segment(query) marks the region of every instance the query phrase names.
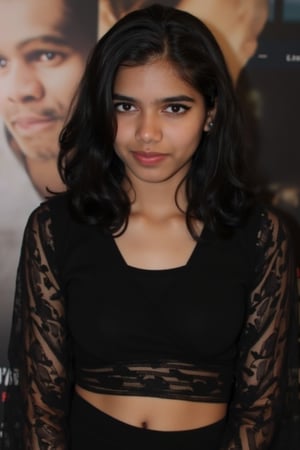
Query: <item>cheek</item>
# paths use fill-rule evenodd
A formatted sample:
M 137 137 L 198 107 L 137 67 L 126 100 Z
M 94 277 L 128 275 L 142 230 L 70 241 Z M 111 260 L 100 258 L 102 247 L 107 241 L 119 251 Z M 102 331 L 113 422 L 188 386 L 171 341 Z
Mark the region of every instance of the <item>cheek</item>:
M 80 58 L 73 58 L 67 61 L 63 64 L 46 73 L 41 74 L 46 93 L 52 95 L 60 101 L 58 102 L 65 104 L 69 104 L 74 94 L 82 75 L 84 68 L 84 61 Z
M 124 150 L 122 149 L 124 148 L 115 141 L 114 148 L 115 153 L 121 162 L 126 166 L 126 154 Z
M 0 114 L 2 114 L 5 109 L 6 100 L 6 96 L 4 94 L 6 90 L 4 84 L 0 78 Z
M 114 143 L 114 147 L 116 154 L 121 158 L 122 148 L 124 145 L 124 137 L 123 139 L 122 134 L 119 129 L 118 127 L 118 133 L 117 131 L 116 137 Z
M 181 146 L 183 146 L 191 151 L 195 150 L 201 140 L 204 126 L 204 124 L 199 127 L 199 121 L 195 124 L 191 123 L 180 129 L 175 130 L 173 135 L 173 139 L 175 143 L 177 143 Z
M 134 133 L 129 123 L 122 121 L 118 121 L 117 124 L 117 131 L 115 141 L 115 148 L 119 148 L 125 145 L 130 142 L 133 138 L 134 137 Z

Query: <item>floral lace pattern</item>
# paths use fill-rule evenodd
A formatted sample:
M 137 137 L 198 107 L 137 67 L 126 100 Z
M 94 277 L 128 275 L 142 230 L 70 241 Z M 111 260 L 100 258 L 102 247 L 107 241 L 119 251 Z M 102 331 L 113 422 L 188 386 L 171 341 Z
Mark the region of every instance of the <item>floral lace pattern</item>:
M 45 202 L 31 217 L 26 227 L 18 274 L 10 353 L 12 367 L 19 367 L 21 383 L 17 392 L 12 392 L 7 405 L 6 424 L 3 442 L 4 448 L 18 450 L 68 450 L 67 422 L 69 401 L 72 387 L 70 380 L 70 367 L 64 298 L 61 294 L 56 266 L 54 242 L 50 210 Z M 247 318 L 239 344 L 239 357 L 237 361 L 235 387 L 229 407 L 227 432 L 221 450 L 269 450 L 286 390 L 287 357 L 290 341 L 291 318 L 295 296 L 294 281 L 294 271 L 291 261 L 287 235 L 281 223 L 272 212 L 261 214 L 261 223 L 257 237 L 257 253 L 253 289 L 248 304 Z M 20 414 L 19 418 L 16 414 L 16 400 Z M 292 447 L 283 447 L 279 450 L 292 450 Z
M 64 302 L 60 292 L 55 269 L 54 256 L 54 247 L 49 212 L 47 208 L 42 207 L 38 214 L 32 216 L 25 231 L 21 259 L 18 272 L 12 334 L 9 352 L 12 365 L 18 367 L 20 371 L 20 384 L 18 393 L 12 391 L 9 395 L 21 397 L 22 405 L 13 405 L 21 408 L 23 413 L 20 419 L 21 435 L 16 434 L 17 430 L 9 435 L 4 435 L 4 448 L 31 450 L 63 450 L 67 448 L 66 422 L 68 387 L 68 380 L 66 352 L 67 339 L 66 334 Z
M 236 384 L 232 401 L 230 405 L 228 427 L 228 435 L 224 450 L 260 450 L 271 449 L 272 441 L 282 406 L 284 394 L 287 385 L 283 375 L 287 370 L 288 362 L 287 358 L 289 342 L 289 333 L 292 323 L 292 314 L 296 312 L 293 306 L 296 294 L 294 273 L 294 269 L 291 263 L 291 250 L 288 246 L 286 231 L 273 213 L 264 213 L 258 235 L 257 244 L 258 261 L 255 270 L 255 285 L 249 302 L 247 320 L 240 341 L 240 357 L 238 361 Z
M 231 376 L 231 368 L 222 374 L 218 371 L 214 372 L 211 369 L 203 370 L 192 364 L 175 361 L 157 361 L 155 365 L 150 365 L 149 362 L 132 364 L 117 364 L 111 367 L 96 369 L 79 369 L 77 379 L 79 380 L 78 384 L 84 388 L 97 392 L 121 395 L 136 395 L 178 399 L 192 401 L 228 402 L 229 393 L 232 381 Z

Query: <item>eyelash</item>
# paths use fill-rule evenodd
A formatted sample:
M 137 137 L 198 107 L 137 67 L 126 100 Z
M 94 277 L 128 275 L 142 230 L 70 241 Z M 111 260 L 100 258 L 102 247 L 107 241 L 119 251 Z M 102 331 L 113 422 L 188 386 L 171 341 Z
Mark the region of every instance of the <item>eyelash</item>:
M 59 64 L 63 62 L 66 58 L 66 53 L 54 50 L 55 51 L 47 50 L 34 50 L 25 55 L 25 58 L 28 64 L 41 64 L 50 66 L 54 66 Z M 0 56 L 0 70 L 3 71 L 8 68 L 9 62 L 4 56 Z
M 174 103 L 166 106 L 168 107 L 164 108 L 164 112 L 165 111 L 170 108 L 180 109 L 182 111 L 171 111 L 170 113 L 172 114 L 179 115 L 183 114 L 190 109 L 190 106 L 186 106 L 188 105 Z
M 135 106 L 129 103 L 123 102 L 118 102 L 120 103 L 116 103 L 115 102 L 114 107 L 117 112 L 125 113 L 128 112 L 132 112 L 131 107 Z M 120 108 L 129 107 L 130 109 L 125 110 Z
M 190 106 L 189 106 L 182 104 L 172 103 L 163 108 L 163 111 L 173 115 L 179 115 L 183 114 L 190 109 Z M 114 104 L 114 107 L 117 112 L 123 113 L 136 111 L 136 109 L 133 104 L 123 102 L 119 102 Z M 173 111 L 166 111 L 170 108 L 173 109 L 177 109 L 177 111 L 171 110 Z M 121 109 L 125 107 L 126 108 L 127 107 L 128 109 Z
M 65 58 L 65 57 L 64 53 L 58 51 L 44 50 L 36 50 L 27 55 L 27 59 L 28 61 L 46 63 L 52 64 L 60 61 Z

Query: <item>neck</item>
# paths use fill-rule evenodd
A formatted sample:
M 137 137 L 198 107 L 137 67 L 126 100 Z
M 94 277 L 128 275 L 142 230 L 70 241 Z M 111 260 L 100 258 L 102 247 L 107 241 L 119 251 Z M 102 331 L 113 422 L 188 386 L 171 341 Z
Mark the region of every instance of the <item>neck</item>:
M 187 203 L 185 193 L 185 183 L 182 183 L 177 192 L 178 182 L 175 184 L 173 180 L 167 180 L 162 183 L 148 183 L 138 180 L 132 180 L 132 187 L 128 187 L 129 196 L 132 200 L 132 209 L 131 207 L 132 214 L 141 214 L 156 217 L 164 217 L 176 214 L 182 214 L 181 211 L 185 211 Z

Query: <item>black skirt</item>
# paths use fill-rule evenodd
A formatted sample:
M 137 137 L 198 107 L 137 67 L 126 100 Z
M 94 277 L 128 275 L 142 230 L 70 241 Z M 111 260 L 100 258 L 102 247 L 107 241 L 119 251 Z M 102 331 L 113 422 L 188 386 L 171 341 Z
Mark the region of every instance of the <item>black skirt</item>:
M 224 432 L 225 426 L 225 419 L 204 427 L 190 430 L 178 431 L 159 431 L 146 429 L 130 425 L 116 419 L 95 408 L 75 393 L 74 396 L 70 418 L 71 450 L 128 450 L 130 449 L 151 450 L 219 450 Z

